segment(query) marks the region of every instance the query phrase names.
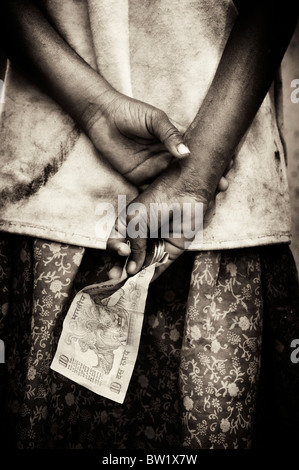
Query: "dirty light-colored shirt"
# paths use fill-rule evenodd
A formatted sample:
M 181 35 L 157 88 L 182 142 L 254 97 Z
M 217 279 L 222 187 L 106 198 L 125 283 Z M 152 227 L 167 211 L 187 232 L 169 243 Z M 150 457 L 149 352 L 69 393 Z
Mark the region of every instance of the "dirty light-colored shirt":
M 52 23 L 64 38 L 89 64 L 100 72 L 117 90 L 163 109 L 180 130 L 186 129 L 195 116 L 211 83 L 237 13 L 231 0 L 154 0 L 84 0 L 50 0 L 47 7 Z M 97 212 L 98 203 L 107 202 L 114 204 L 116 210 L 118 195 L 125 195 L 128 203 L 137 195 L 137 190 L 109 166 L 74 122 L 59 106 L 28 79 L 21 75 L 12 64 L 8 64 L 5 80 L 5 103 L 1 105 L 1 121 L 0 230 L 90 247 L 105 249 L 106 237 L 99 237 L 96 229 L 99 219 Z M 290 211 L 284 148 L 282 144 L 279 121 L 277 83 L 274 83 L 238 149 L 234 166 L 228 174 L 229 190 L 217 196 L 215 208 L 204 229 L 202 250 L 245 247 L 290 241 Z

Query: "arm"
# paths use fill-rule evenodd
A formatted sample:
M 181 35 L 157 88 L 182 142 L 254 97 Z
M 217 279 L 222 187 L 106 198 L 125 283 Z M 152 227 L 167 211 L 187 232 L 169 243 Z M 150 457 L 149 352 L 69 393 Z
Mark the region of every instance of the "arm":
M 189 172 L 195 171 L 200 185 L 200 197 L 208 202 L 214 194 L 217 182 L 225 169 L 230 158 L 240 141 L 247 131 L 269 89 L 289 43 L 295 28 L 298 15 L 298 7 L 294 6 L 295 2 L 288 1 L 282 2 L 269 2 L 265 1 L 255 2 L 244 2 L 230 35 L 213 81 L 201 108 L 187 132 L 186 139 L 192 153 L 192 159 L 185 165 L 181 165 Z
M 139 166 L 153 160 L 152 165 L 147 165 L 152 171 L 151 178 L 155 177 L 165 168 L 173 157 L 179 158 L 190 154 L 183 144 L 183 139 L 177 129 L 172 125 L 164 112 L 147 104 L 127 97 L 118 92 L 98 73 L 89 66 L 64 40 L 52 26 L 33 0 L 3 0 L 2 23 L 3 38 L 8 46 L 9 57 L 20 64 L 74 119 L 91 139 L 95 146 L 118 172 L 125 175 L 132 183 L 141 184 L 146 176 Z
M 137 200 L 148 208 L 150 203 L 171 202 L 202 202 L 205 212 L 215 195 L 216 187 L 228 164 L 237 146 L 248 129 L 271 84 L 292 36 L 297 21 L 297 11 L 291 1 L 270 4 L 266 1 L 244 3 L 243 4 L 230 35 L 212 83 L 197 115 L 187 131 L 185 138 L 191 153 L 189 159 L 173 162 Z M 130 263 L 126 266 L 129 274 L 133 274 L 139 270 L 145 260 L 146 238 L 130 239 L 131 245 Z M 166 268 L 183 250 L 183 240 L 172 239 L 168 243 L 168 250 L 171 254 L 168 264 L 159 268 L 159 272 Z M 123 240 L 110 239 L 108 245 L 112 252 L 120 253 L 125 252 Z

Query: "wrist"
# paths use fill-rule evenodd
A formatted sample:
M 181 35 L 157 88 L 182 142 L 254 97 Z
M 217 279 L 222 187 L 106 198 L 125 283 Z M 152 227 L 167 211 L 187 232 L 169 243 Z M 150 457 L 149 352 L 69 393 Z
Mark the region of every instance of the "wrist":
M 206 129 L 202 129 L 200 125 L 195 125 L 194 127 L 190 126 L 185 136 L 185 140 L 191 152 L 190 157 L 181 162 L 183 163 L 187 181 L 196 181 L 202 195 L 208 201 L 215 199 L 215 194 L 219 188 L 219 184 L 230 166 L 234 153 L 234 148 L 231 144 L 228 136 L 215 136 L 215 132 Z M 225 191 L 227 189 L 220 189 L 220 191 Z
M 119 93 L 114 89 L 104 80 L 97 80 L 96 84 L 91 88 L 88 89 L 81 104 L 81 108 L 80 115 L 78 120 L 80 125 L 87 134 L 90 132 L 94 124 L 103 118 L 107 119 L 109 115 L 109 108 L 113 102 L 117 99 Z
M 202 203 L 204 210 L 208 207 L 214 195 L 211 192 L 204 181 L 200 177 L 200 173 L 195 167 L 186 167 L 184 161 L 174 161 L 150 186 L 150 191 L 155 190 L 156 194 L 160 195 L 161 202 L 169 201 L 182 203 Z
M 209 160 L 209 156 L 202 152 L 195 154 L 191 149 L 191 154 L 188 160 L 186 159 L 178 162 L 180 169 L 176 178 L 176 183 L 174 180 L 172 184 L 179 187 L 180 194 L 185 197 L 193 198 L 196 202 L 200 202 L 204 204 L 204 206 L 208 206 L 215 196 L 216 189 L 221 176 L 218 176 L 218 171 L 211 167 Z

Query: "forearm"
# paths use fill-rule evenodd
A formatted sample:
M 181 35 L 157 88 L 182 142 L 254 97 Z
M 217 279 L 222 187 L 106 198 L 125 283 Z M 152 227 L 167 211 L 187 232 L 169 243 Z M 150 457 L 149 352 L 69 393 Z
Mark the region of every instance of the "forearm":
M 20 65 L 25 67 L 44 89 L 80 124 L 89 120 L 88 112 L 93 110 L 88 105 L 107 91 L 111 91 L 111 86 L 74 51 L 54 29 L 33 1 L 21 0 L 8 0 L 3 2 L 2 16 L 6 42 L 8 46 L 8 53 L 11 59 L 17 61 Z
M 186 134 L 186 141 L 191 151 L 191 158 L 181 164 L 190 175 L 195 177 L 196 185 L 200 190 L 200 194 L 204 199 L 209 200 L 213 197 L 219 180 L 223 174 L 237 146 L 248 129 L 272 82 L 276 71 L 282 59 L 293 33 L 296 22 L 296 17 L 286 5 L 283 12 L 279 7 L 272 6 L 273 12 L 269 14 L 266 8 L 261 6 L 262 1 L 257 7 L 252 7 L 250 11 L 241 12 L 237 18 L 225 48 L 213 81 L 202 105 L 195 119 Z

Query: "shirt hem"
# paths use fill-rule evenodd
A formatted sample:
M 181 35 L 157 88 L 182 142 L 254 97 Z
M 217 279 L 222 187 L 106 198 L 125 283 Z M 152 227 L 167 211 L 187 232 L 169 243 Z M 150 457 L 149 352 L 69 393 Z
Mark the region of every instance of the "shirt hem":
M 35 237 L 55 242 L 89 248 L 104 250 L 106 249 L 106 239 L 101 239 L 76 233 L 69 233 L 46 227 L 38 227 L 11 221 L 2 221 L 0 224 L 0 231 L 12 234 Z M 212 251 L 226 249 L 231 249 L 244 248 L 267 245 L 280 244 L 291 244 L 291 235 L 290 230 L 278 233 L 272 234 L 261 234 L 253 238 L 243 237 L 225 240 L 221 239 L 203 242 L 195 248 L 189 247 L 185 251 Z

